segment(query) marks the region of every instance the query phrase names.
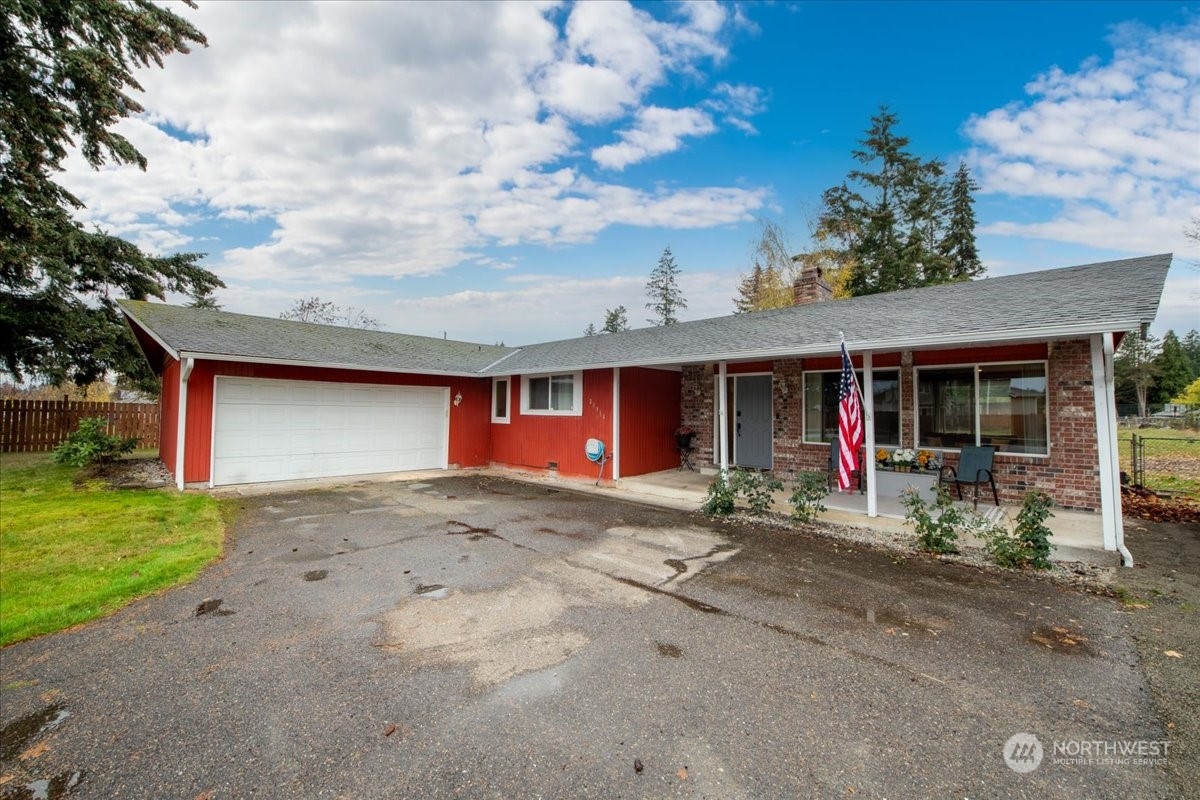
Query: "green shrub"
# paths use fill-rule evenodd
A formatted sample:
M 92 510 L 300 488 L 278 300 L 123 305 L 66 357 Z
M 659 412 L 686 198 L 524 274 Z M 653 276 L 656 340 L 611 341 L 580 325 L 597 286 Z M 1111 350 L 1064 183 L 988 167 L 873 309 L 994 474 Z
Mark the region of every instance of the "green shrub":
M 814 472 L 805 472 L 797 475 L 789 501 L 793 508 L 792 516 L 799 521 L 807 523 L 815 520 L 818 514 L 826 510 L 821 500 L 828 494 L 828 478 L 824 473 Z
M 933 553 L 957 553 L 956 544 L 958 537 L 957 529 L 968 520 L 963 509 L 955 505 L 949 493 L 943 487 L 937 486 L 937 502 L 930 504 L 921 498 L 919 492 L 911 487 L 905 488 L 901 494 L 901 503 L 906 508 L 905 522 L 913 527 L 918 537 L 918 544 L 921 549 Z
M 53 452 L 52 459 L 56 463 L 79 467 L 113 461 L 122 455 L 132 452 L 138 441 L 137 436 L 126 439 L 105 434 L 106 420 L 102 417 L 82 419 L 75 430 Z
M 734 469 L 731 484 L 736 493 L 740 493 L 746 497 L 751 514 L 761 516 L 769 512 L 773 501 L 774 492 L 784 490 L 784 483 L 771 473 L 754 470 Z
M 1053 504 L 1052 499 L 1042 491 L 1035 489 L 1025 495 L 1012 533 L 1002 529 L 989 536 L 986 541 L 988 551 L 999 566 L 1007 568 L 1022 568 L 1047 569 L 1051 567 L 1050 556 L 1052 547 L 1048 538 L 1053 534 L 1044 523 L 1052 514 L 1049 509 Z
M 701 507 L 703 513 L 710 516 L 723 516 L 731 514 L 734 510 L 734 505 L 736 490 L 726 478 L 723 473 L 718 473 L 708 487 L 705 501 Z

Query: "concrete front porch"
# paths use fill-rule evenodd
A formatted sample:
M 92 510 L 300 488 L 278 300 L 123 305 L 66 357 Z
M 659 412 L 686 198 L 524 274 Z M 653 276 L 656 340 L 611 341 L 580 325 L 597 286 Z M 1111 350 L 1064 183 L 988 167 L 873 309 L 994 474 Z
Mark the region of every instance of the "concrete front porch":
M 639 476 L 621 478 L 614 491 L 631 499 L 654 503 L 684 510 L 696 510 L 701 506 L 713 476 L 691 471 L 670 470 Z M 1048 524 L 1053 532 L 1054 559 L 1066 561 L 1083 560 L 1119 563 L 1119 554 L 1103 550 L 1100 514 L 1055 509 Z M 819 516 L 822 521 L 871 529 L 889 533 L 912 532 L 904 523 L 904 510 L 898 497 L 880 495 L 877 499 L 877 517 L 867 517 L 867 499 L 865 494 L 831 491 L 823 500 L 826 510 Z M 1011 528 L 1019 508 L 1011 506 L 997 506 L 981 497 L 978 510 L 991 520 Z M 788 503 L 790 489 L 776 494 L 774 510 L 782 514 L 790 514 L 791 508 Z M 982 547 L 982 542 L 971 537 L 961 539 L 965 546 Z M 969 499 L 963 504 L 970 508 L 971 503 Z

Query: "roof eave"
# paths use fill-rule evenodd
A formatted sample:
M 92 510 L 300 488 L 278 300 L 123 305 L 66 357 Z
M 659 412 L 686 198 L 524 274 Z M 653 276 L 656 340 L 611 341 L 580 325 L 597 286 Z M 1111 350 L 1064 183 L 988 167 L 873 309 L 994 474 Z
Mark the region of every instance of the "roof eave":
M 1008 329 L 963 335 L 926 335 L 911 337 L 863 340 L 846 340 L 847 347 L 852 353 L 926 349 L 936 347 L 1060 340 L 1111 332 L 1129 331 L 1140 328 L 1144 321 L 1137 319 L 1102 323 L 1084 323 L 1043 327 L 1018 331 Z M 557 371 L 661 366 L 726 361 L 747 361 L 830 355 L 838 351 L 840 344 L 839 340 L 798 347 L 794 346 L 692 354 L 681 357 L 660 357 L 645 359 L 527 367 L 507 373 L 489 368 L 491 375 L 502 374 L 526 375 Z
M 473 371 L 439 370 L 424 368 L 389 367 L 374 365 L 359 364 L 348 362 L 326 362 L 241 355 L 231 354 L 181 350 L 178 357 L 201 360 L 264 364 L 278 366 L 291 366 L 324 369 L 337 369 L 394 374 L 410 374 L 449 377 L 472 378 L 484 377 L 483 372 Z

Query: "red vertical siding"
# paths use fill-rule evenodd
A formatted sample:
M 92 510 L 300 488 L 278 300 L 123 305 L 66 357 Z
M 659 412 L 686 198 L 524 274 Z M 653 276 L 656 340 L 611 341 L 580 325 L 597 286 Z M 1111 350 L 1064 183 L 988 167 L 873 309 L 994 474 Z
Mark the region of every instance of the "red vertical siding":
M 623 368 L 620 372 L 620 472 L 621 476 L 635 476 L 679 466 L 679 456 L 674 434 L 680 423 L 681 411 L 681 372 L 640 368 Z
M 531 415 L 521 413 L 520 392 L 521 376 L 512 376 L 510 380 L 510 420 L 509 424 L 497 423 L 492 425 L 492 460 L 498 464 L 546 469 L 551 462 L 556 463 L 559 473 L 565 475 L 597 475 L 598 467 L 587 459 L 584 450 L 587 438 L 596 438 L 604 441 L 607 447 L 612 447 L 612 369 L 583 371 L 583 412 L 581 416 Z M 605 475 L 610 475 L 606 466 Z
M 187 441 L 185 456 L 185 482 L 207 482 L 210 478 L 212 455 L 212 422 L 214 378 L 219 375 L 274 379 L 412 386 L 449 387 L 451 399 L 449 430 L 449 462 L 453 467 L 485 466 L 491 459 L 490 424 L 490 379 L 385 373 L 354 370 L 207 361 L 198 361 L 190 377 L 188 386 Z M 460 392 L 463 398 L 459 406 L 453 406 L 453 399 Z
M 179 379 L 180 363 L 169 356 L 165 356 L 161 382 L 159 405 L 160 410 L 159 429 L 159 458 L 173 475 L 176 467 Z

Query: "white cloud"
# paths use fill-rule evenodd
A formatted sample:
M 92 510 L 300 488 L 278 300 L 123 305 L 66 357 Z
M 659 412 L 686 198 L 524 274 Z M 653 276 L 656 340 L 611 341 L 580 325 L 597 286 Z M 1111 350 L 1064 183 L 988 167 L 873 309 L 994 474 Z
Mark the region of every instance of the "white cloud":
M 1093 58 L 1072 72 L 1055 67 L 1025 86 L 1030 99 L 970 119 L 965 132 L 976 144 L 971 156 L 984 192 L 1050 200 L 1060 207 L 1049 218 L 1036 221 L 1000 220 L 980 228 L 985 233 L 1031 237 L 1137 253 L 1182 250 L 1185 245 L 1182 234 L 1186 221 L 1200 209 L 1200 21 L 1152 32 L 1134 24 L 1118 28 L 1112 38 L 1115 53 L 1107 64 Z
M 619 132 L 621 141 L 597 148 L 592 153 L 593 159 L 603 167 L 620 170 L 631 164 L 678 149 L 684 137 L 705 135 L 714 131 L 715 127 L 710 116 L 701 110 L 693 108 L 670 109 L 652 106 L 639 110 L 634 127 Z
M 581 127 L 604 121 L 629 131 L 643 158 L 675 148 L 684 137 L 711 131 L 712 123 L 702 110 L 642 109 L 648 91 L 723 59 L 728 16 L 722 6 L 708 3 L 667 8 L 661 20 L 626 3 L 576 3 L 566 15 L 554 5 L 516 2 L 445 5 L 425 3 L 246 3 L 203 3 L 197 11 L 181 10 L 207 35 L 210 45 L 140 74 L 147 114 L 119 126 L 151 160 L 148 172 L 125 168 L 93 172 L 75 160 L 64 180 L 88 206 L 84 219 L 150 247 L 206 247 L 187 238 L 196 219 L 273 222 L 269 240 L 228 249 L 212 266 L 225 278 L 286 281 L 343 280 L 349 276 L 432 274 L 478 258 L 489 245 L 583 243 L 615 224 L 693 227 L 748 220 L 763 203 L 764 191 L 743 188 L 684 186 L 653 190 L 595 178 L 578 165 Z M 158 127 L 169 126 L 196 138 L 185 142 Z

